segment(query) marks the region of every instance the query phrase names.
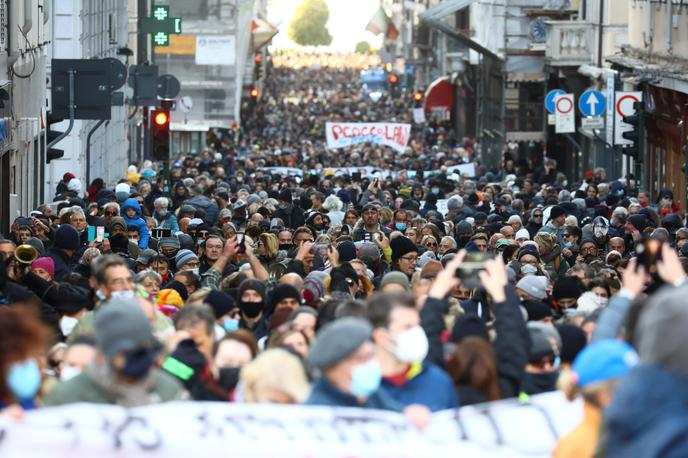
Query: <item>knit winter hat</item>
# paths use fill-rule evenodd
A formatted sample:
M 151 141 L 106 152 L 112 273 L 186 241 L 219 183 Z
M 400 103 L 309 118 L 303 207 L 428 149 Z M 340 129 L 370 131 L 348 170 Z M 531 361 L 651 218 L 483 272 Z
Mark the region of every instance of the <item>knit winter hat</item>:
M 516 232 L 515 236 L 515 240 L 523 239 L 530 240 L 530 235 L 527 229 L 523 228 Z
M 577 299 L 583 292 L 581 282 L 578 277 L 561 277 L 554 284 L 552 293 L 552 297 L 557 300 L 567 298 L 573 298 Z
M 175 257 L 175 262 L 177 270 L 181 269 L 183 265 L 191 261 L 200 261 L 196 254 L 191 251 L 187 249 L 183 249 L 178 252 Z
M 354 242 L 348 240 L 340 242 L 337 246 L 337 250 L 339 253 L 341 263 L 342 262 L 347 262 L 356 259 L 356 248 Z
M 71 225 L 66 224 L 60 226 L 55 233 L 54 240 L 54 246 L 59 249 L 78 250 L 81 244 L 80 241 L 80 237 L 78 231 Z
M 302 299 L 300 294 L 298 290 L 293 286 L 289 284 L 277 284 L 273 289 L 270 298 L 270 309 L 274 310 L 275 308 L 282 300 L 290 298 L 294 299 L 300 304 Z
M 67 187 L 69 191 L 76 192 L 74 193 L 81 194 L 82 189 L 82 185 L 81 181 L 77 178 L 72 178 L 68 183 Z
M 174 289 L 163 289 L 159 291 L 156 301 L 156 305 L 170 305 L 175 307 L 180 308 L 184 306 L 184 302 L 179 292 Z
M 37 258 L 31 265 L 32 270 L 38 269 L 42 269 L 49 273 L 50 277 L 53 278 L 55 277 L 55 270 L 54 259 L 47 257 L 43 257 L 41 258 Z
M 214 315 L 216 319 L 218 319 L 223 316 L 230 312 L 235 306 L 235 301 L 233 297 L 228 294 L 218 290 L 212 290 L 205 299 L 205 303 L 206 303 L 212 307 Z
M 418 246 L 412 241 L 408 238 L 404 236 L 399 236 L 391 240 L 390 244 L 392 251 L 392 260 L 396 261 L 403 256 L 409 253 L 419 251 Z
M 380 289 L 389 284 L 395 284 L 399 285 L 403 287 L 405 291 L 410 291 L 410 283 L 407 275 L 402 272 L 397 271 L 393 271 L 384 275 L 381 281 L 380 285 Z
M 462 315 L 455 323 L 451 335 L 451 341 L 458 344 L 463 338 L 472 336 L 475 337 L 479 337 L 489 341 L 489 336 L 487 327 L 484 321 L 479 316 L 471 314 Z
M 546 290 L 548 285 L 548 281 L 546 277 L 533 275 L 529 275 L 524 277 L 516 284 L 516 288 L 517 288 L 538 299 L 543 300 L 547 295 Z
M 312 306 L 318 302 L 325 294 L 325 281 L 328 276 L 325 272 L 319 271 L 313 271 L 305 278 L 302 295 L 306 304 Z

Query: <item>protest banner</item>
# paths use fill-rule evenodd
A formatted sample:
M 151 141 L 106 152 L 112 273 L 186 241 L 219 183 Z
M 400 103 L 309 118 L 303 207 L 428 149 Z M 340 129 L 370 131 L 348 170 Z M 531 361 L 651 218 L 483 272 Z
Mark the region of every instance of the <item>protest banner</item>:
M 346 147 L 351 145 L 368 142 L 388 146 L 399 152 L 404 152 L 410 138 L 411 130 L 411 124 L 389 123 L 350 123 L 326 122 L 326 137 L 328 147 L 333 149 Z
M 4 458 L 43 458 L 47 456 L 79 456 L 104 458 L 144 456 L 148 457 L 183 458 L 198 456 L 280 457 L 292 458 L 327 457 L 414 458 L 461 456 L 474 457 L 549 457 L 558 437 L 570 430 L 582 417 L 582 403 L 569 403 L 559 392 L 532 397 L 527 405 L 512 399 L 435 413 L 428 428 L 420 433 L 402 414 L 366 409 L 207 402 L 178 402 L 128 409 L 109 405 L 77 404 L 29 411 L 23 421 L 0 415 L 0 455 Z

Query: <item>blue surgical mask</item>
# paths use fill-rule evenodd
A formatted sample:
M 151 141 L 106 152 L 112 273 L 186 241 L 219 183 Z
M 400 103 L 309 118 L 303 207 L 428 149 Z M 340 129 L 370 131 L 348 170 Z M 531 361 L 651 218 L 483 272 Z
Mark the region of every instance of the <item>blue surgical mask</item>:
M 223 327 L 227 332 L 231 332 L 237 330 L 239 327 L 239 321 L 238 319 L 230 318 L 225 318 L 223 321 Z
M 163 218 L 167 216 L 168 215 L 168 211 L 167 210 L 163 210 L 158 212 L 157 213 L 158 216 Z
M 39 367 L 36 361 L 33 358 L 12 364 L 9 369 L 6 378 L 6 382 L 9 389 L 18 401 L 29 400 L 33 398 L 39 390 L 41 383 L 41 375 Z
M 571 242 L 565 242 L 564 245 L 565 248 L 570 249 L 573 247 L 573 243 Z
M 407 224 L 405 223 L 395 223 L 395 228 L 400 231 L 405 231 L 407 227 Z
M 440 190 L 439 188 L 432 188 L 431 190 L 432 194 L 437 195 L 439 194 Z
M 350 387 L 352 394 L 358 397 L 367 397 L 374 393 L 379 388 L 381 380 L 381 369 L 379 363 L 374 359 L 369 362 L 358 366 L 353 370 L 352 377 L 352 381 Z

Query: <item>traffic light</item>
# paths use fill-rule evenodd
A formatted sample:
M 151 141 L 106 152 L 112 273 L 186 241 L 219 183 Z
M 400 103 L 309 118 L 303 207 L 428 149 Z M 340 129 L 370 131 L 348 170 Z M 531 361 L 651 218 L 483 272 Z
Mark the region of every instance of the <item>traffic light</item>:
M 46 115 L 46 121 L 47 126 L 46 133 L 46 143 L 48 144 L 57 139 L 64 132 L 53 130 L 53 125 L 63 121 L 63 119 L 56 117 L 49 111 Z M 51 160 L 62 158 L 64 155 L 64 150 L 55 148 L 48 148 L 46 152 L 46 163 L 50 163 Z
M 254 86 L 251 86 L 250 93 L 250 97 L 255 100 L 256 99 L 259 97 L 259 93 L 258 89 Z
M 634 114 L 628 115 L 622 117 L 623 122 L 632 126 L 631 130 L 622 133 L 622 137 L 627 140 L 634 143 L 621 149 L 623 153 L 636 159 L 642 159 L 641 151 L 644 143 L 644 106 L 643 102 L 634 102 L 633 105 L 635 112 Z
M 254 59 L 254 81 L 259 81 L 263 76 L 263 67 L 262 56 L 260 53 L 256 53 Z
M 416 91 L 414 94 L 414 102 L 415 108 L 421 108 L 423 103 L 424 94 L 420 91 Z
M 170 113 L 168 109 L 151 110 L 151 151 L 152 159 L 156 161 L 165 161 L 169 159 L 170 143 Z
M 397 98 L 398 96 L 398 88 L 399 78 L 396 74 L 392 73 L 391 72 L 388 76 L 389 90 L 390 93 L 393 98 Z

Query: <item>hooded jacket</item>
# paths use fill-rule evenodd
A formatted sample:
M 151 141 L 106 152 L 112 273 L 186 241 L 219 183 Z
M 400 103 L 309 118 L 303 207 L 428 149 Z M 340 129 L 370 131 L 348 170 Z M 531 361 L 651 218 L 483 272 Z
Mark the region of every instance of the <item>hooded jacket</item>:
M 121 215 L 128 227 L 129 226 L 134 226 L 138 228 L 140 236 L 138 246 L 142 249 L 147 249 L 150 236 L 146 222 L 141 216 L 141 208 L 138 202 L 133 198 L 126 199 L 121 208 Z M 133 218 L 129 218 L 126 214 L 126 210 L 130 208 L 135 209 L 137 217 Z
M 187 204 L 192 206 L 197 209 L 203 209 L 206 215 L 205 217 L 205 221 L 208 225 L 213 226 L 218 222 L 219 208 L 215 202 L 207 196 L 203 195 L 197 195 L 184 202 Z

